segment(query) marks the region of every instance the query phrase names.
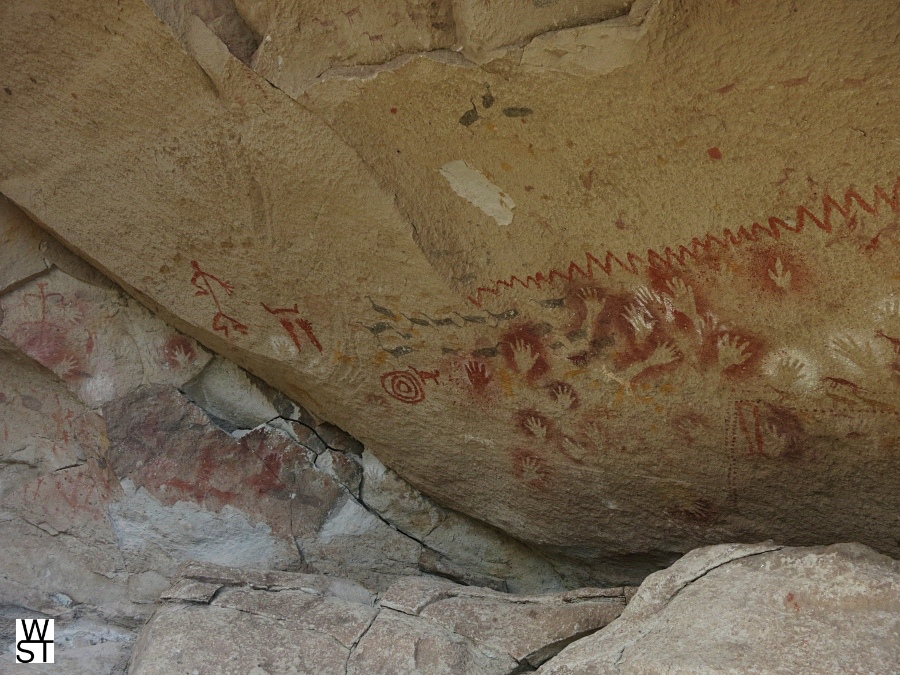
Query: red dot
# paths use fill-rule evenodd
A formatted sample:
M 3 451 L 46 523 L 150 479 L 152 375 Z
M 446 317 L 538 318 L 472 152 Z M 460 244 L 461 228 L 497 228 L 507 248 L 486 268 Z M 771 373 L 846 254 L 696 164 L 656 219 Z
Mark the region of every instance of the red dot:
M 398 110 L 396 107 L 392 107 L 391 109 L 390 107 L 390 112 L 393 114 L 397 114 Z
M 718 160 L 722 158 L 722 154 L 719 148 L 714 146 L 708 149 L 707 152 L 710 158 L 714 160 Z

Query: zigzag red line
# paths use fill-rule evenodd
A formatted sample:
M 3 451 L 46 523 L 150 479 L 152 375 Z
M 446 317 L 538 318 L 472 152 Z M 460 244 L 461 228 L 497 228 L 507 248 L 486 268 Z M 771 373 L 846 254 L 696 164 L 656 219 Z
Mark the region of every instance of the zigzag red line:
M 763 236 L 778 240 L 783 230 L 797 234 L 802 233 L 809 222 L 828 234 L 833 230 L 832 213 L 837 212 L 847 223 L 854 215 L 853 203 L 869 214 L 878 215 L 880 204 L 886 205 L 895 213 L 900 213 L 900 176 L 898 176 L 890 194 L 878 184 L 874 186 L 872 203 L 867 202 L 853 187 L 845 191 L 842 204 L 826 193 L 822 199 L 822 217 L 818 216 L 803 204 L 796 208 L 796 218 L 793 224 L 774 216 L 767 219 L 767 225 L 754 222 L 749 228 L 742 226 L 735 232 L 726 228 L 719 237 L 709 233 L 702 238 L 694 237 L 688 245 L 680 245 L 675 248 L 666 247 L 662 254 L 648 248 L 646 259 L 633 252 L 626 253 L 624 262 L 611 251 L 606 252 L 603 262 L 590 252 L 585 252 L 585 262 L 581 264 L 572 260 L 565 271 L 551 268 L 548 272 L 539 271 L 522 279 L 516 276 L 494 281 L 491 286 L 480 287 L 467 299 L 476 306 L 481 307 L 485 294 L 498 296 L 503 288 L 511 289 L 517 284 L 524 288 L 541 288 L 543 284 L 551 284 L 558 280 L 571 281 L 578 277 L 593 279 L 597 268 L 610 276 L 615 266 L 636 275 L 640 268 L 655 265 L 669 266 L 677 263 L 683 266 L 688 259 L 694 260 L 715 246 L 725 249 L 739 246 L 748 241 L 755 242 Z

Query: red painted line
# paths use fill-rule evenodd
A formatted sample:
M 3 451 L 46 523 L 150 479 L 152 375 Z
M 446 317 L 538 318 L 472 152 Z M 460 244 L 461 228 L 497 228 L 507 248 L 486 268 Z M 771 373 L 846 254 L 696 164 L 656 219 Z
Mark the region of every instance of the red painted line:
M 498 295 L 505 289 L 510 289 L 517 285 L 525 289 L 538 288 L 559 281 L 573 281 L 577 276 L 592 280 L 599 269 L 610 277 L 616 268 L 637 275 L 642 267 L 684 265 L 688 259 L 694 260 L 715 246 L 724 249 L 740 246 L 748 241 L 757 242 L 763 235 L 773 239 L 779 239 L 783 230 L 799 235 L 811 223 L 828 234 L 833 230 L 832 215 L 836 211 L 846 223 L 853 219 L 854 205 L 868 213 L 877 216 L 883 204 L 895 213 L 900 213 L 900 175 L 889 193 L 879 185 L 874 186 L 872 203 L 867 202 L 853 187 L 844 192 L 842 204 L 826 193 L 823 197 L 820 217 L 804 205 L 796 206 L 796 221 L 793 225 L 778 217 L 769 217 L 765 225 L 755 222 L 748 228 L 742 225 L 736 232 L 726 228 L 719 236 L 709 233 L 702 237 L 695 237 L 686 245 L 679 245 L 674 249 L 667 246 L 662 253 L 648 248 L 645 259 L 635 252 L 627 252 L 624 256 L 625 262 L 611 251 L 607 251 L 602 261 L 591 252 L 586 252 L 584 262 L 571 261 L 564 272 L 555 268 L 530 274 L 523 279 L 516 275 L 493 281 L 490 285 L 480 287 L 466 299 L 474 305 L 481 308 L 485 295 Z

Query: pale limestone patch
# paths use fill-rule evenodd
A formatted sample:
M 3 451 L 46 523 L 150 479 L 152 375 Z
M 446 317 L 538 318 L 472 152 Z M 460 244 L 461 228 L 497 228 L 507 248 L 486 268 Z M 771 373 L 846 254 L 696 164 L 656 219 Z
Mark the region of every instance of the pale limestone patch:
M 491 182 L 480 172 L 473 168 L 465 160 L 455 160 L 444 165 L 439 171 L 458 195 L 472 204 L 494 220 L 501 226 L 506 227 L 513 222 L 515 202 L 497 186 Z

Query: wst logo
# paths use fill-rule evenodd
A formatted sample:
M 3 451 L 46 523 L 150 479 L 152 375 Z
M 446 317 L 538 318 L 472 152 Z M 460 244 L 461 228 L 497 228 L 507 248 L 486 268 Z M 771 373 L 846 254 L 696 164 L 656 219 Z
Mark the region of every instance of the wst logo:
M 16 635 L 16 652 L 15 657 L 17 663 L 54 663 L 54 619 L 15 619 Z

